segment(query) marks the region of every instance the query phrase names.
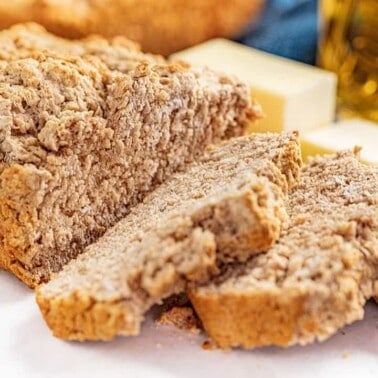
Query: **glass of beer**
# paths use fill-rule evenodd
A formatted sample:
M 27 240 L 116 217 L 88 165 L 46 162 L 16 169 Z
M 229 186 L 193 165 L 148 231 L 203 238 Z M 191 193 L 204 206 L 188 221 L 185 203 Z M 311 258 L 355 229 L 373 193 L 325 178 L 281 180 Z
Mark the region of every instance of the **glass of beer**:
M 319 66 L 335 72 L 339 77 L 338 97 L 339 112 L 342 116 L 357 115 L 378 122 L 378 0 L 320 0 L 320 18 L 321 22 L 318 59 Z

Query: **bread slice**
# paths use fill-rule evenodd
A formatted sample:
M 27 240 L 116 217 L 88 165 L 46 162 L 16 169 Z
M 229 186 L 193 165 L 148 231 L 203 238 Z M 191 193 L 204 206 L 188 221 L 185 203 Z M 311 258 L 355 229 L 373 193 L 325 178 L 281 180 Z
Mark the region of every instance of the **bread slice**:
M 364 304 L 371 297 L 378 294 L 378 169 L 361 165 L 352 153 L 344 152 L 337 155 L 314 159 L 303 169 L 300 185 L 289 196 L 290 227 L 281 235 L 280 241 L 265 253 L 252 258 L 245 264 L 230 264 L 223 267 L 221 275 L 213 279 L 211 283 L 193 288 L 189 291 L 190 298 L 210 337 L 222 348 L 237 347 L 252 348 L 269 345 L 288 346 L 295 344 L 305 344 L 326 339 L 345 325 L 362 318 Z
M 77 57 L 56 55 L 45 51 L 26 58 L 0 62 L 0 266 L 12 272 L 31 287 L 49 279 L 51 273 L 57 271 L 109 228 L 128 213 L 129 209 L 173 172 L 183 167 L 202 153 L 206 146 L 226 138 L 243 134 L 250 121 L 259 116 L 259 108 L 252 104 L 248 87 L 236 79 L 205 70 L 179 65 L 141 63 L 127 74 L 111 70 L 94 56 Z
M 42 24 L 50 31 L 61 36 L 71 38 L 83 37 L 94 33 L 110 37 L 121 34 L 142 44 L 144 50 L 166 55 L 184 48 L 214 37 L 234 37 L 258 15 L 264 4 L 264 0 L 202 0 L 193 0 L 186 2 L 179 0 L 143 0 L 143 2 L 126 0 L 97 1 L 81 0 L 13 0 L 0 3 L 0 28 L 4 28 L 16 22 L 33 21 Z
M 152 64 L 162 64 L 166 63 L 165 59 L 157 55 L 145 54 L 140 51 L 139 45 L 121 36 L 107 39 L 96 35 L 89 36 L 83 39 L 75 40 L 64 39 L 47 32 L 45 28 L 35 23 L 17 24 L 6 30 L 0 31 L 0 60 L 15 60 L 32 56 L 37 52 L 46 52 L 62 55 L 87 56 L 85 55 L 95 56 L 101 60 L 111 70 L 115 70 L 127 73 L 136 68 L 138 64 L 145 62 Z
M 155 190 L 124 219 L 117 224 L 95 243 L 86 248 L 85 252 L 69 264 L 48 283 L 37 288 L 37 301 L 48 325 L 57 337 L 73 340 L 108 340 L 117 335 L 138 335 L 144 313 L 154 304 L 175 293 L 181 292 L 188 281 L 205 280 L 216 267 L 215 252 L 218 263 L 234 260 L 243 261 L 274 243 L 286 219 L 284 200 L 288 185 L 293 184 L 299 173 L 300 155 L 296 134 L 286 135 L 259 135 L 236 139 L 208 153 L 201 161 L 176 174 Z M 267 149 L 271 160 L 265 159 Z

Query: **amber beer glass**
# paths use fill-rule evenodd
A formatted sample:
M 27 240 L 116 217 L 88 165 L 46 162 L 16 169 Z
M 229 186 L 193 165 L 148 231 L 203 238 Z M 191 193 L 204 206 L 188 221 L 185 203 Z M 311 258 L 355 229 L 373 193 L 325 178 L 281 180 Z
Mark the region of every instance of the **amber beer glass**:
M 378 122 L 378 0 L 319 0 L 320 32 L 318 62 L 321 67 L 335 72 L 338 76 L 339 81 L 338 96 L 338 103 L 341 116 L 358 115 Z

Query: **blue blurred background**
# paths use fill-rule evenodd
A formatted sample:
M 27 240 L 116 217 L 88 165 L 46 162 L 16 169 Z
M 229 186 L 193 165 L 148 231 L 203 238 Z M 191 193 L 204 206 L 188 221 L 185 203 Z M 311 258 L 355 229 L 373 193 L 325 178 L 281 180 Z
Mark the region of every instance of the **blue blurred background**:
M 317 0 L 268 0 L 265 9 L 258 22 L 249 28 L 245 34 L 238 38 L 239 42 L 264 51 L 310 64 L 315 64 L 316 56 L 318 22 L 317 21 Z

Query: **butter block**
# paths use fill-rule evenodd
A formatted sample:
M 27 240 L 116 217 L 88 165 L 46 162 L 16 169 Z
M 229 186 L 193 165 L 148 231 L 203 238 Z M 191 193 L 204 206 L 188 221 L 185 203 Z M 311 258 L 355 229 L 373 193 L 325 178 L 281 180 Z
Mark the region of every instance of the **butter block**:
M 378 124 L 360 119 L 353 119 L 339 122 L 301 135 L 302 158 L 306 161 L 309 156 L 331 153 L 346 149 L 352 149 L 357 146 L 362 148 L 360 155 L 360 161 L 373 165 L 378 165 Z
M 337 79 L 335 74 L 311 66 L 275 56 L 223 39 L 215 39 L 172 55 L 171 60 L 183 60 L 195 65 L 205 65 L 217 71 L 223 72 L 237 76 L 251 87 L 254 98 L 262 105 L 266 118 L 251 127 L 251 131 L 258 132 L 278 132 L 286 130 L 300 130 L 304 131 L 330 123 L 334 120 Z

